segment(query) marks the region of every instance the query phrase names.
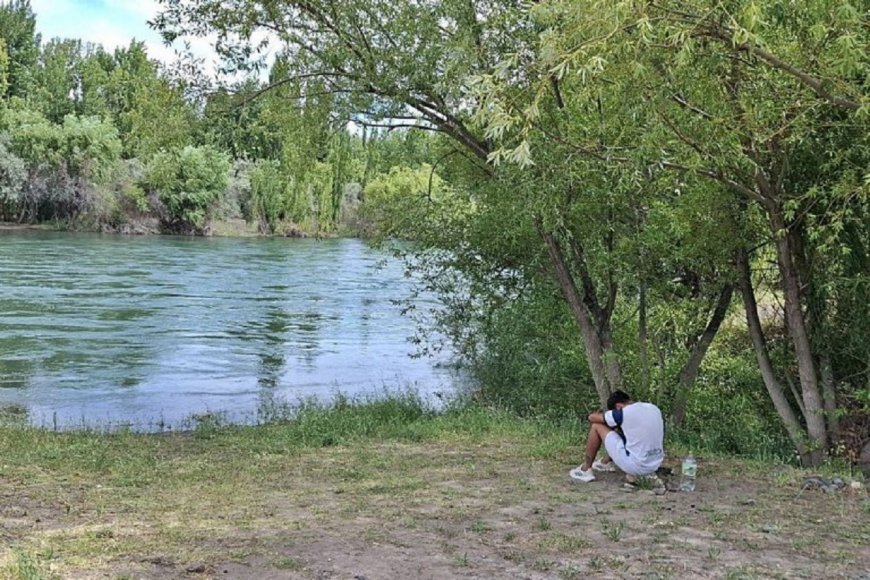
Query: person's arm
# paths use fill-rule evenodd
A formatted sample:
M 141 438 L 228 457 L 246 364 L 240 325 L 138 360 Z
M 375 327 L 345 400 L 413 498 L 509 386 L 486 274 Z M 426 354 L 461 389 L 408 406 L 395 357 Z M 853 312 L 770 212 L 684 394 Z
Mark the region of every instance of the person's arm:
M 592 423 L 601 423 L 612 429 L 617 429 L 621 428 L 623 420 L 623 412 L 621 409 L 614 410 L 601 413 L 593 413 L 588 416 L 588 420 Z
M 588 416 L 589 423 L 595 423 L 606 424 L 605 418 L 603 413 L 593 413 Z

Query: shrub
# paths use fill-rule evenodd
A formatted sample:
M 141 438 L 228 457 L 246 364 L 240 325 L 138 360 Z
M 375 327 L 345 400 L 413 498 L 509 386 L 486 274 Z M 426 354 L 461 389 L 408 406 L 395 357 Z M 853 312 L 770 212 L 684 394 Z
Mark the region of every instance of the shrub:
M 142 185 L 145 189 L 154 192 L 165 209 L 162 219 L 165 229 L 178 233 L 203 233 L 210 220 L 212 210 L 220 200 L 221 196 L 228 185 L 230 162 L 227 155 L 210 146 L 197 147 L 187 146 L 183 148 L 159 153 L 149 163 Z

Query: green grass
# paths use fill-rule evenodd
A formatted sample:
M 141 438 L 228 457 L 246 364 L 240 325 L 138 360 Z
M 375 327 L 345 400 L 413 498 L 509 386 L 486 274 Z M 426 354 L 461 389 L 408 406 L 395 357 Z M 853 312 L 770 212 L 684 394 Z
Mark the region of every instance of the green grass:
M 56 576 L 47 571 L 48 567 L 44 562 L 47 559 L 39 555 L 15 550 L 11 560 L 5 567 L 0 566 L 0 577 L 12 580 L 47 580 L 52 579 Z

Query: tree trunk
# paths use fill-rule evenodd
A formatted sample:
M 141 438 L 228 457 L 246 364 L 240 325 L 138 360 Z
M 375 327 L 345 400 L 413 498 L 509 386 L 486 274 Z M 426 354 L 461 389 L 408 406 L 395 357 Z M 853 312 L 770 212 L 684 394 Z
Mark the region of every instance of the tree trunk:
M 748 257 L 744 249 L 737 253 L 736 259 L 741 293 L 743 300 L 750 337 L 753 345 L 764 385 L 778 414 L 781 419 L 792 442 L 799 454 L 803 464 L 812 463 L 813 458 L 806 443 L 806 435 L 786 396 L 782 386 L 776 377 L 770 358 L 758 313 L 757 306 L 751 279 L 751 272 Z
M 794 265 L 792 237 L 799 234 L 787 228 L 781 211 L 778 207 L 769 212 L 770 223 L 775 242 L 778 263 L 784 295 L 785 315 L 787 327 L 792 341 L 798 366 L 802 397 L 806 411 L 805 416 L 808 434 L 814 447 L 812 464 L 817 465 L 822 462 L 827 452 L 828 442 L 823 403 L 819 388 L 815 363 L 805 323 L 802 307 L 800 282 Z
M 822 390 L 824 406 L 828 429 L 829 443 L 834 444 L 840 439 L 840 429 L 836 397 L 836 388 L 830 356 L 826 353 L 821 356 L 819 364 L 820 369 Z
M 600 402 L 604 406 L 612 390 L 605 365 L 605 348 L 579 292 L 565 260 L 564 252 L 552 233 L 544 231 L 540 223 L 537 223 L 538 231 L 546 243 L 551 262 L 555 271 L 555 276 L 583 338 L 586 357 Z
M 697 378 L 701 364 L 721 325 L 726 315 L 732 299 L 734 288 L 732 284 L 727 284 L 720 292 L 716 305 L 709 321 L 701 336 L 695 343 L 691 351 L 689 358 L 679 373 L 678 388 L 672 413 L 671 421 L 674 426 L 680 425 L 684 419 L 689 393 Z
M 641 369 L 641 386 L 644 393 L 648 392 L 650 384 L 650 371 L 648 346 L 648 331 L 646 293 L 646 286 L 645 282 L 641 281 L 639 295 L 639 306 L 638 321 L 639 329 L 638 333 L 639 347 L 639 353 Z
M 599 340 L 602 345 L 602 357 L 610 389 L 610 393 L 617 390 L 622 390 L 623 386 L 621 367 L 619 360 L 618 355 L 613 343 L 609 323 L 609 319 L 603 329 L 604 322 L 599 322 Z

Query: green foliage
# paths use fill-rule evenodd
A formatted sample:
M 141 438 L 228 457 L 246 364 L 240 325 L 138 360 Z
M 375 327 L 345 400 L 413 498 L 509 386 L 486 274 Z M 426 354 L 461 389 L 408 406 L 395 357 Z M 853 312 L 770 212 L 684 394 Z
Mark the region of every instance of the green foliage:
M 702 449 L 725 454 L 764 458 L 774 457 L 785 462 L 794 462 L 796 458 L 783 428 L 764 391 L 759 388 L 758 372 L 751 352 L 747 350 L 736 355 L 714 350 L 706 359 L 704 372 L 697 382 L 689 400 L 685 423 L 670 436 L 682 445 L 691 449 Z
M 31 553 L 16 550 L 13 552 L 14 556 L 13 561 L 3 568 L 0 568 L 0 572 L 5 572 L 11 580 L 47 580 L 54 576 L 46 571 L 47 566 L 42 563 L 40 557 Z
M 60 160 L 58 156 L 62 146 L 62 140 L 60 127 L 51 123 L 42 114 L 24 107 L 22 101 L 17 101 L 3 112 L 2 127 L 9 135 L 11 149 L 33 168 L 41 165 L 56 166 Z
M 58 154 L 64 161 L 69 174 L 74 177 L 97 178 L 104 177 L 120 157 L 121 149 L 121 143 L 117 130 L 109 123 L 97 117 L 80 117 L 69 115 L 64 118 L 61 130 L 61 147 Z
M 6 47 L 5 39 L 0 34 L 0 95 L 5 95 L 8 89 L 9 83 L 9 56 Z
M 78 40 L 54 39 L 41 47 L 38 65 L 33 68 L 34 89 L 27 97 L 30 105 L 44 114 L 51 122 L 61 123 L 66 116 L 77 113 L 76 101 L 70 96 L 75 94 L 79 87 L 79 76 L 78 71 L 82 58 L 82 43 Z
M 278 162 L 273 160 L 259 160 L 251 169 L 248 175 L 251 191 L 251 217 L 258 221 L 261 231 L 268 233 L 274 233 L 278 228 L 280 222 L 285 218 L 287 213 L 286 194 L 286 185 Z
M 10 0 L 0 4 L 0 32 L 8 62 L 6 77 L 7 81 L 4 92 L 0 93 L 0 97 L 9 97 L 13 96 L 26 97 L 32 86 L 32 72 L 38 58 L 40 37 L 35 31 L 35 16 L 30 6 L 29 0 Z
M 442 182 L 429 166 L 424 165 L 417 169 L 405 167 L 392 167 L 388 173 L 377 176 L 368 183 L 363 194 L 364 201 L 360 211 L 361 217 L 372 224 L 372 233 L 376 239 L 382 240 L 391 238 L 408 239 L 418 239 L 420 231 L 425 229 L 434 197 L 441 197 Z
M 25 162 L 8 149 L 8 136 L 4 133 L 0 133 L 0 201 L 4 208 L 3 215 L 13 214 L 21 194 L 21 190 L 27 176 Z
M 595 409 L 595 392 L 585 361 L 576 327 L 559 299 L 545 288 L 516 298 L 491 312 L 466 343 L 458 346 L 474 353 L 468 357 L 469 369 L 479 382 L 481 395 L 486 399 L 523 416 L 584 417 Z
M 194 125 L 194 114 L 190 105 L 186 103 L 180 90 L 170 84 L 168 80 L 160 76 L 156 63 L 149 59 L 143 42 L 132 42 L 129 47 L 116 50 L 112 58 L 113 64 L 102 90 L 110 96 L 106 103 L 107 112 L 113 116 L 118 127 L 124 146 L 124 157 L 138 157 L 146 161 L 163 149 L 181 148 L 190 143 Z M 89 90 L 101 90 L 98 84 Z
M 19 100 L 4 111 L 0 123 L 8 138 L 7 153 L 19 158 L 26 169 L 26 179 L 13 179 L 16 186 L 8 185 L 4 197 L 4 213 L 7 219 L 13 218 L 19 221 L 58 220 L 73 220 L 92 209 L 95 201 L 93 187 L 111 173 L 118 159 L 121 147 L 117 132 L 113 126 L 98 118 L 68 115 L 60 125 L 52 123 L 41 114 L 25 107 Z
M 220 200 L 221 196 L 228 184 L 230 165 L 228 157 L 223 153 L 209 146 L 199 147 L 188 146 L 157 154 L 149 163 L 143 185 L 147 190 L 155 192 L 167 211 L 163 219 L 165 228 L 177 232 L 202 232 L 208 223 L 212 209 Z

